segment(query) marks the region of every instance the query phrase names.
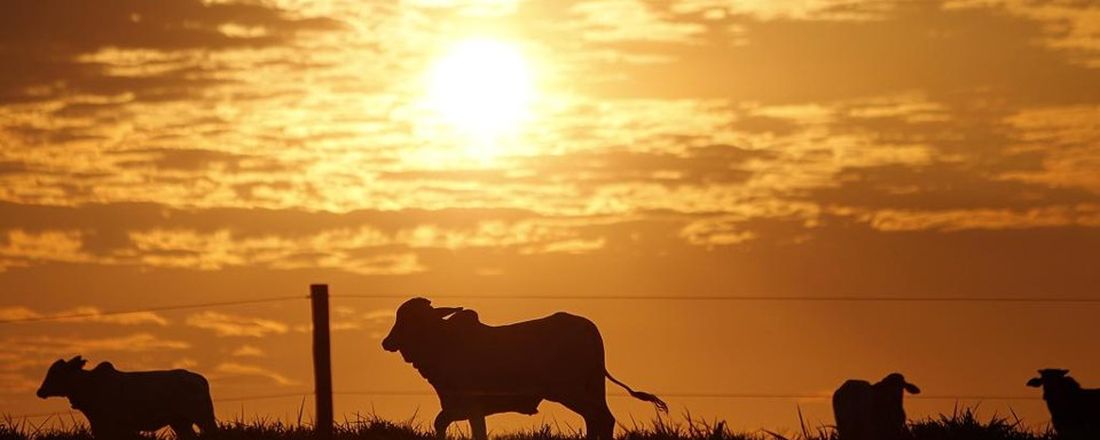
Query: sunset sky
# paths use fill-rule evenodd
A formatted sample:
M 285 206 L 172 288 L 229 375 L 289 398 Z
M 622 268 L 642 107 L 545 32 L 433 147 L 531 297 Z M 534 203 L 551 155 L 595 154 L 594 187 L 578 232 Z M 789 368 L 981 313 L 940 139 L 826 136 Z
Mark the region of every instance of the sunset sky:
M 51 361 L 76 354 L 126 370 L 188 368 L 210 378 L 219 417 L 294 417 L 312 387 L 308 285 L 328 282 L 332 292 L 334 380 L 337 419 L 357 412 L 430 422 L 439 404 L 413 368 L 379 346 L 398 304 L 411 295 L 476 309 L 485 323 L 501 324 L 566 310 L 593 319 L 604 333 L 609 371 L 629 385 L 667 398 L 674 414 L 726 419 L 733 430 L 795 429 L 800 406 L 811 426 L 833 423 L 827 397 L 843 380 L 902 372 L 929 397 L 906 401 L 911 419 L 952 411 L 957 396 L 984 416 L 1017 414 L 1033 427 L 1050 420 L 1037 390 L 1023 386 L 1039 367 L 1065 367 L 1086 386 L 1100 387 L 1100 303 L 716 301 L 698 297 L 1100 298 L 1100 6 L 1090 1 L 971 0 L 909 1 L 793 0 L 4 0 L 0 10 L 0 322 L 79 313 L 85 318 L 0 324 L 0 413 L 35 414 L 69 410 L 67 401 L 33 397 Z M 556 404 L 543 403 L 541 416 L 491 416 L 488 427 L 495 433 L 557 421 L 563 428 L 583 424 Z M 294 296 L 298 298 L 252 305 L 93 316 L 99 312 Z M 621 423 L 650 420 L 653 409 L 614 390 L 610 405 Z

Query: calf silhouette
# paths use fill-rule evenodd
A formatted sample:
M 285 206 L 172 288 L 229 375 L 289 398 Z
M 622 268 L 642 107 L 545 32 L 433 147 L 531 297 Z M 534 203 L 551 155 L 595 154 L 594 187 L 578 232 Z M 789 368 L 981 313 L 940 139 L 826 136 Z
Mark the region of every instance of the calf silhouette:
M 906 426 L 906 416 L 903 406 L 903 395 L 906 391 L 912 394 L 920 394 L 919 388 L 905 380 L 904 376 L 899 373 L 891 373 L 877 383 L 872 384 L 864 380 L 848 380 L 834 392 L 832 400 L 836 425 L 840 440 L 898 440 L 911 438 Z
M 614 418 L 606 402 L 605 378 L 627 389 L 633 397 L 653 403 L 659 410 L 668 411 L 665 403 L 652 394 L 635 391 L 611 376 L 605 368 L 603 340 L 595 324 L 585 318 L 565 313 L 558 313 L 539 319 L 501 326 L 482 325 L 474 311 L 457 308 L 434 308 L 426 298 L 413 298 L 399 306 L 394 326 L 381 345 L 388 351 L 399 351 L 435 389 L 440 399 L 441 409 L 434 422 L 436 436 L 443 438 L 449 425 L 456 420 L 469 420 L 474 440 L 486 440 L 485 416 L 505 412 L 534 414 L 543 399 L 560 403 L 584 417 L 588 439 L 613 440 Z
M 1083 389 L 1077 381 L 1068 375 L 1068 369 L 1040 369 L 1039 376 L 1029 380 L 1026 386 L 1043 388 L 1043 398 L 1046 402 L 1055 431 L 1062 439 L 1073 440 L 1100 439 L 1100 389 Z
M 108 440 L 137 438 L 140 431 L 154 431 L 169 425 L 180 439 L 187 439 L 195 436 L 193 425 L 198 425 L 204 435 L 218 430 L 207 380 L 201 375 L 180 369 L 166 371 L 124 372 L 118 371 L 108 362 L 101 363 L 92 370 L 84 370 L 85 360 L 79 355 L 67 361 L 59 359 L 50 367 L 43 383 L 37 392 L 37 396 L 44 399 L 51 397 L 66 397 L 73 408 L 82 412 L 88 420 L 94 437 Z

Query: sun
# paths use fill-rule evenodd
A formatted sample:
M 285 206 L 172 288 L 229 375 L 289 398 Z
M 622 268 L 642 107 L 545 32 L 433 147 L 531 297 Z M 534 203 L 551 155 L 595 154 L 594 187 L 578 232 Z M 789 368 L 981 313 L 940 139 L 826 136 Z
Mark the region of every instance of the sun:
M 474 138 L 479 142 L 491 142 L 517 131 L 522 123 L 529 115 L 529 107 L 533 92 L 531 70 L 519 47 L 511 43 L 493 39 L 478 38 L 463 40 L 454 44 L 432 65 L 427 78 L 427 103 L 429 108 L 444 122 L 462 134 Z

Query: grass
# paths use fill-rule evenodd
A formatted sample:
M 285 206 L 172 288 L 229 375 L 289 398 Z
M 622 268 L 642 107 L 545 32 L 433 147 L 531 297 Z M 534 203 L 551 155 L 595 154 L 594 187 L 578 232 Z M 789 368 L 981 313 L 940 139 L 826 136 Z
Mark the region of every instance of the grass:
M 731 432 L 723 421 L 709 422 L 693 418 L 689 415 L 681 422 L 659 419 L 647 424 L 620 427 L 618 440 L 837 440 L 835 430 L 825 426 L 814 428 L 801 427 L 801 432 L 790 434 L 774 433 L 762 430 L 757 432 Z M 914 421 L 910 425 L 915 440 L 1057 440 L 1051 432 L 1032 432 L 1022 427 L 1019 419 L 994 416 L 985 421 L 980 420 L 973 409 L 961 409 L 951 414 Z M 391 421 L 371 416 L 337 423 L 334 440 L 434 440 L 434 436 L 425 428 L 410 421 Z M 204 437 L 231 440 L 304 440 L 313 438 L 313 427 L 300 421 L 291 423 L 274 420 L 234 420 L 221 424 L 222 431 L 215 436 Z M 79 419 L 64 420 L 58 428 L 44 428 L 49 420 L 35 424 L 25 420 L 19 421 L 8 418 L 0 421 L 0 440 L 92 440 L 90 433 Z M 583 436 L 579 430 L 543 426 L 529 430 L 493 435 L 492 440 L 582 440 Z M 148 439 L 165 439 L 173 437 L 166 431 L 144 437 Z M 55 418 L 50 426 L 58 424 Z

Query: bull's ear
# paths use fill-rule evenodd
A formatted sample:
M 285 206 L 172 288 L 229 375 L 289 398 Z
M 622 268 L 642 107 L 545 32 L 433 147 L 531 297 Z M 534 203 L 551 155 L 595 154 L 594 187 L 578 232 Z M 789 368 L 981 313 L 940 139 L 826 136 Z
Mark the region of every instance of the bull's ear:
M 447 317 L 453 314 L 463 310 L 463 308 L 459 307 L 442 307 L 440 308 L 435 308 L 434 311 L 437 315 L 438 318 L 442 319 Z
M 1043 382 L 1041 378 L 1038 377 L 1030 379 L 1027 383 L 1027 386 L 1032 387 L 1041 387 Z
M 915 385 L 910 383 L 905 383 L 904 388 L 904 390 L 910 393 L 911 394 L 920 394 L 921 390 Z

